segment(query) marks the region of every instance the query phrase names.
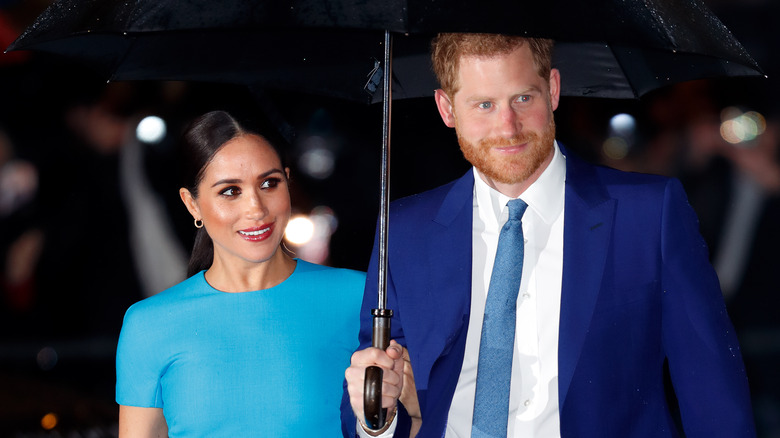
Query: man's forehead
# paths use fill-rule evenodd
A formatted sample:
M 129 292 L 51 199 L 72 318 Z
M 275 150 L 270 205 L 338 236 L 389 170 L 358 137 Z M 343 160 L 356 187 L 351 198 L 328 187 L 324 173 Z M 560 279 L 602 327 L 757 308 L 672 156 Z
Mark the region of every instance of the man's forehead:
M 467 59 L 479 59 L 484 60 L 515 55 L 521 56 L 524 55 L 532 56 L 529 44 L 522 44 L 509 48 L 490 50 L 486 50 L 470 49 L 461 51 L 459 55 L 460 60 Z

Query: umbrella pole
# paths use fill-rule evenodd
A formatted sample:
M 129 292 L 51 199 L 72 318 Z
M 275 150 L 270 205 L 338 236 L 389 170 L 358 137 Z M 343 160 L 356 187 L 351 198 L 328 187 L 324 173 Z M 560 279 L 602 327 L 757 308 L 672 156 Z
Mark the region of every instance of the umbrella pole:
M 387 300 L 388 232 L 389 216 L 390 142 L 390 130 L 392 95 L 392 36 L 390 32 L 385 30 L 383 82 L 383 134 L 380 211 L 379 240 L 378 303 L 376 308 L 372 310 L 373 320 L 372 346 L 384 350 L 388 348 L 390 340 L 390 320 L 393 314 L 392 310 L 386 308 Z M 386 421 L 386 410 L 382 408 L 382 384 L 383 372 L 380 367 L 374 366 L 367 368 L 365 372 L 364 393 L 364 409 L 366 425 L 373 430 L 378 430 L 384 428 Z

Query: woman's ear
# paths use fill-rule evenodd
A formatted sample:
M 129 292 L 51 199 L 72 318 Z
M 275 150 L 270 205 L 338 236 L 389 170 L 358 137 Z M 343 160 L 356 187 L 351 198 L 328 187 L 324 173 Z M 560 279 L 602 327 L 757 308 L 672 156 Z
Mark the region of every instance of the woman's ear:
M 201 215 L 196 201 L 189 190 L 185 188 L 180 188 L 179 193 L 182 201 L 189 212 L 193 217 L 193 219 L 198 220 L 202 220 L 202 215 Z

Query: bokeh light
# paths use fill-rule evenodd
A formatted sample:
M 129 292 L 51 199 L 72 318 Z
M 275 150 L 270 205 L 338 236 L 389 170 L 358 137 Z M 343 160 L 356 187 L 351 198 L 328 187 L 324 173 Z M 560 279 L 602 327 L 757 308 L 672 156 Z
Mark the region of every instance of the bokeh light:
M 38 353 L 36 358 L 39 368 L 45 371 L 49 371 L 55 367 L 58 361 L 58 355 L 55 349 L 51 347 L 43 347 Z
M 738 108 L 734 107 L 727 107 L 721 113 L 721 120 L 720 133 L 722 138 L 729 143 L 734 144 L 745 144 L 750 142 L 762 134 L 766 128 L 766 122 L 763 115 L 755 111 L 748 111 L 744 112 Z
M 304 146 L 304 150 L 298 158 L 298 165 L 304 173 L 313 178 L 322 180 L 331 176 L 335 169 L 336 159 L 335 155 L 324 138 L 319 136 L 311 136 L 303 141 Z
M 314 234 L 314 222 L 309 217 L 301 215 L 292 218 L 288 223 L 286 228 L 285 235 L 288 241 L 296 245 L 302 245 L 310 241 Z
M 613 136 L 604 141 L 602 146 L 602 150 L 605 156 L 611 159 L 618 160 L 625 158 L 628 154 L 629 150 L 629 144 L 624 138 Z
M 634 117 L 629 114 L 621 113 L 614 116 L 610 119 L 610 128 L 613 133 L 619 136 L 624 137 L 632 137 L 636 129 L 636 121 Z
M 136 135 L 139 140 L 145 143 L 154 144 L 161 142 L 165 137 L 167 130 L 165 121 L 159 117 L 155 116 L 147 116 L 140 121 L 136 129 Z
M 328 235 L 329 236 L 334 233 L 338 226 L 338 220 L 334 212 L 330 207 L 324 206 L 318 206 L 313 209 L 311 213 L 312 218 L 318 231 Z
M 41 419 L 41 425 L 43 429 L 48 430 L 52 430 L 57 426 L 58 422 L 58 418 L 56 414 L 52 413 L 46 413 Z
M 619 113 L 610 118 L 609 125 L 609 135 L 602 145 L 602 152 L 605 157 L 614 160 L 620 160 L 626 158 L 629 153 L 635 138 L 637 125 L 636 120 L 632 115 L 625 113 Z
M 289 244 L 288 248 L 299 258 L 310 262 L 323 264 L 327 262 L 330 255 L 330 245 L 331 237 L 337 228 L 338 220 L 332 208 L 325 206 L 317 206 L 307 215 L 297 215 L 291 219 L 286 230 L 286 242 Z

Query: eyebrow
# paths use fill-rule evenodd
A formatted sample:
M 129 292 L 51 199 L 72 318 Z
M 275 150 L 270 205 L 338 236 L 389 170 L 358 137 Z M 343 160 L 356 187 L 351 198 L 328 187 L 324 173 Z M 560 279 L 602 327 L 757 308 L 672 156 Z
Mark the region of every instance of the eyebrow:
M 234 184 L 242 182 L 242 179 L 229 178 L 225 178 L 227 179 L 222 179 L 215 182 L 211 187 L 216 187 L 220 185 L 229 184 Z M 278 173 L 284 175 L 284 172 L 279 169 L 275 168 L 260 174 L 257 179 L 262 179 L 274 174 Z
M 538 86 L 534 85 L 531 85 L 519 92 L 514 94 L 513 96 L 518 96 L 531 94 L 535 92 L 538 93 L 542 93 L 542 89 Z M 478 102 L 493 101 L 495 98 L 486 96 L 479 95 L 476 95 L 465 98 L 467 102 Z

